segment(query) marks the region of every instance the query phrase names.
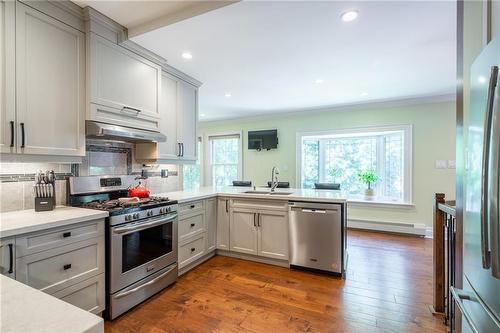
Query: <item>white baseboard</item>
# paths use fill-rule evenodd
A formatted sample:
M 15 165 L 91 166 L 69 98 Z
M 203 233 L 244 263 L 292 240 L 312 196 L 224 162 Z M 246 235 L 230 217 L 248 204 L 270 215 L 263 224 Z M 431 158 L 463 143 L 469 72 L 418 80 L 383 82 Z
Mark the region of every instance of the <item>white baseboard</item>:
M 366 219 L 348 218 L 347 226 L 350 228 L 357 229 L 372 230 L 377 231 L 390 232 L 415 235 L 419 236 L 432 237 L 432 228 L 430 236 L 428 229 L 425 224 L 413 223 L 400 223 L 385 221 L 368 220 Z

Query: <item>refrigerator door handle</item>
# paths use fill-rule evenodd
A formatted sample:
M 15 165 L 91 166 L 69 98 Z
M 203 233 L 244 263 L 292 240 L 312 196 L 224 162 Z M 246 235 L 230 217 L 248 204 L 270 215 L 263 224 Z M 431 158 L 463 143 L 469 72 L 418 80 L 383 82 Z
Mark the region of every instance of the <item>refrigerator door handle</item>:
M 473 333 L 480 333 L 475 324 L 472 318 L 472 317 L 465 307 L 463 303 L 463 300 L 471 300 L 470 296 L 467 294 L 462 290 L 452 287 L 450 287 L 450 293 L 451 293 L 456 305 L 457 305 L 460 311 L 465 318 L 471 329 Z
M 490 162 L 488 172 L 491 178 L 489 181 L 489 206 L 489 212 L 490 228 L 489 232 L 491 244 L 490 245 L 490 264 L 493 277 L 500 279 L 500 262 L 499 239 L 500 226 L 499 223 L 499 195 L 500 145 L 500 124 L 499 103 L 497 89 L 494 90 L 495 95 L 492 116 L 492 126 L 490 144 Z
M 489 269 L 491 265 L 490 256 L 488 221 L 489 215 L 489 197 L 488 199 L 490 179 L 489 178 L 490 149 L 492 125 L 492 121 L 496 87 L 498 75 L 498 66 L 492 66 L 488 89 L 487 102 L 487 107 L 485 115 L 484 125 L 483 148 L 481 187 L 481 210 L 480 217 L 481 221 L 480 225 L 481 229 L 481 241 L 482 267 L 485 269 Z

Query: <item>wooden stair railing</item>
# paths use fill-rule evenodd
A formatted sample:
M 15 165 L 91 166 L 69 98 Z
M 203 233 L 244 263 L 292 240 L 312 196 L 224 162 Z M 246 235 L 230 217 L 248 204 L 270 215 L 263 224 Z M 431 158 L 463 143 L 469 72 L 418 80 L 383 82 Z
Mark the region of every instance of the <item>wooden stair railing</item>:
M 455 208 L 455 201 L 446 201 L 444 193 L 436 193 L 434 200 L 433 246 L 433 310 L 435 314 L 440 314 L 444 316 L 444 321 L 446 325 L 453 325 L 453 316 L 454 312 L 453 303 L 449 290 L 454 284 L 455 280 L 454 270 L 455 254 L 455 238 L 456 228 L 455 217 L 456 213 Z

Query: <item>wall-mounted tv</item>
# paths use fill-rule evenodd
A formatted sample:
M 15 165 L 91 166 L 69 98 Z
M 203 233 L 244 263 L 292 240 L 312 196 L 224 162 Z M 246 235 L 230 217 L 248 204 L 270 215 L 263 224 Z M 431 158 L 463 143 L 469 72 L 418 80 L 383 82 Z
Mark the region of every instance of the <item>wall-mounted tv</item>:
M 254 149 L 259 151 L 265 149 L 265 150 L 276 149 L 278 144 L 277 128 L 270 130 L 248 131 L 248 149 Z

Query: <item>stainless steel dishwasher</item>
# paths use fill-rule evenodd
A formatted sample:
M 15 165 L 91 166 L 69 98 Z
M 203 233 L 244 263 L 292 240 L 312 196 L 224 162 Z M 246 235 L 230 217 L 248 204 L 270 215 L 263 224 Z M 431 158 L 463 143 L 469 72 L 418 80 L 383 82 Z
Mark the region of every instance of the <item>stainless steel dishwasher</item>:
M 319 271 L 335 275 L 344 276 L 346 256 L 345 206 L 341 204 L 333 204 L 302 202 L 289 202 L 290 244 L 291 251 L 290 262 L 291 268 L 305 268 L 311 270 Z

